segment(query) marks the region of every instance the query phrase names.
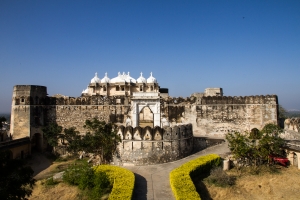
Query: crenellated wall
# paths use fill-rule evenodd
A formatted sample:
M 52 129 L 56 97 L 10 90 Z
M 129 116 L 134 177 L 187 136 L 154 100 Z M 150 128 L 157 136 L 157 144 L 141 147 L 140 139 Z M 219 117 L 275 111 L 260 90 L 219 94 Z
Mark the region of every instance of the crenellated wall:
M 30 137 L 33 146 L 39 149 L 46 147 L 41 128 L 49 123 L 55 122 L 64 128 L 76 127 L 79 132 L 84 134 L 87 130 L 83 128 L 86 120 L 95 118 L 99 120 L 114 123 L 119 126 L 118 132 L 122 138 L 122 143 L 118 146 L 119 152 L 119 163 L 131 163 L 137 165 L 143 165 L 170 162 L 185 157 L 193 152 L 208 147 L 209 143 L 205 137 L 216 138 L 223 138 L 230 131 L 249 131 L 254 128 L 262 129 L 266 123 L 277 123 L 278 115 L 278 101 L 276 95 L 238 97 L 224 96 L 212 96 L 197 95 L 186 98 L 174 98 L 162 96 L 158 93 L 154 94 L 148 94 L 139 93 L 132 96 L 82 96 L 77 98 L 58 95 L 47 97 L 47 88 L 43 86 L 18 85 L 14 87 L 13 95 L 11 121 L 11 131 L 14 139 Z M 153 115 L 153 127 L 139 127 L 139 120 L 149 121 Z M 144 108 L 148 108 L 148 114 L 143 119 L 139 114 Z M 296 121 L 290 121 L 290 128 L 299 130 Z
M 242 132 L 249 131 L 254 128 L 262 129 L 266 123 L 273 123 L 277 124 L 278 112 L 277 114 L 278 106 L 277 95 L 267 95 L 265 96 L 255 96 L 237 97 L 225 96 L 203 97 L 199 98 L 193 97 L 184 99 L 182 98 L 166 98 L 161 100 L 161 110 L 168 118 L 170 122 L 174 124 L 179 123 L 192 123 L 194 134 L 199 136 L 220 137 L 224 137 L 226 133 L 233 130 Z
M 134 128 L 130 126 L 125 127 L 123 126 L 119 126 L 117 134 L 121 137 L 122 141 L 118 146 L 118 158 L 115 160 L 116 164 L 121 165 L 125 163 L 131 163 L 135 165 L 142 165 L 155 164 L 169 162 L 174 161 L 180 159 L 189 155 L 193 152 L 193 129 L 191 124 L 188 124 L 171 127 L 166 127 L 162 128 L 157 126 L 153 128 L 149 127 L 142 128 L 140 127 L 136 127 Z

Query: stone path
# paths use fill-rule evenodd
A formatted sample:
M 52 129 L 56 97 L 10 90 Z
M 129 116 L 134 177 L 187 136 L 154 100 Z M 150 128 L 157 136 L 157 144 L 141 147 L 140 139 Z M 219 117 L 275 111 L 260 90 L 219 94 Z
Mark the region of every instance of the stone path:
M 124 166 L 124 168 L 131 170 L 135 175 L 136 180 L 135 184 L 135 188 L 133 196 L 133 200 L 171 200 L 175 199 L 170 186 L 169 175 L 172 170 L 191 160 L 201 156 L 214 153 L 214 154 L 218 154 L 221 156 L 229 152 L 228 145 L 227 141 L 224 143 L 210 147 L 192 155 L 177 161 L 172 162 L 163 164 L 156 165 L 142 166 Z

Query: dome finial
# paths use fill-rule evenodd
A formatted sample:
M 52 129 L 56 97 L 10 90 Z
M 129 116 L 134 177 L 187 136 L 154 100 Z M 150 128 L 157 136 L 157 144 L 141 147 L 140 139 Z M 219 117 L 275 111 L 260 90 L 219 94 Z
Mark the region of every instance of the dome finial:
M 106 78 L 108 73 L 106 71 L 105 76 Z
M 150 76 L 152 77 L 152 72 L 150 72 Z

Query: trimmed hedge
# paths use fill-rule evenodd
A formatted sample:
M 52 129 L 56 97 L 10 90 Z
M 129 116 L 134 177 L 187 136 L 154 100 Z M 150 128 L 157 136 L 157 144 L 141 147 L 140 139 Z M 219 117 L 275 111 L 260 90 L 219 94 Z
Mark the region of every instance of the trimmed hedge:
M 134 187 L 135 182 L 135 178 L 134 174 L 130 171 L 126 169 L 117 166 L 105 165 L 101 165 L 94 167 L 95 171 L 98 172 L 105 172 L 107 175 L 111 183 L 113 183 L 113 187 L 111 192 L 109 196 L 109 199 L 131 200 L 132 198 Z
M 191 178 L 191 176 L 196 176 L 204 172 L 209 172 L 211 168 L 218 166 L 221 164 L 221 157 L 215 154 L 210 154 L 190 161 L 171 171 L 170 174 L 170 182 L 172 190 L 176 199 L 179 200 L 186 199 L 193 200 L 197 200 L 201 199 L 198 193 L 197 192 L 193 182 Z

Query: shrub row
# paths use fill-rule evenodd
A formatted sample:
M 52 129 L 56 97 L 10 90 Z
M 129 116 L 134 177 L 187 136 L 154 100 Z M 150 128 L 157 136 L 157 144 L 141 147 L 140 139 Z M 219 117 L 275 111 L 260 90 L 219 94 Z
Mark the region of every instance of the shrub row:
M 132 198 L 134 188 L 135 180 L 134 174 L 130 171 L 126 169 L 120 167 L 108 165 L 100 165 L 95 167 L 94 168 L 97 174 L 97 172 L 102 172 L 106 173 L 109 179 L 109 180 L 113 185 L 112 191 L 111 192 L 109 196 L 109 199 L 114 199 L 131 200 Z
M 218 155 L 214 154 L 210 154 L 210 155 L 203 156 L 186 163 L 175 169 L 170 172 L 170 184 L 175 197 L 177 200 L 186 199 L 193 200 L 193 199 L 197 200 L 201 199 L 198 193 L 197 192 L 193 182 L 191 178 L 191 176 L 193 177 L 199 175 L 199 174 L 209 172 L 211 168 L 218 166 L 221 164 L 221 159 Z

